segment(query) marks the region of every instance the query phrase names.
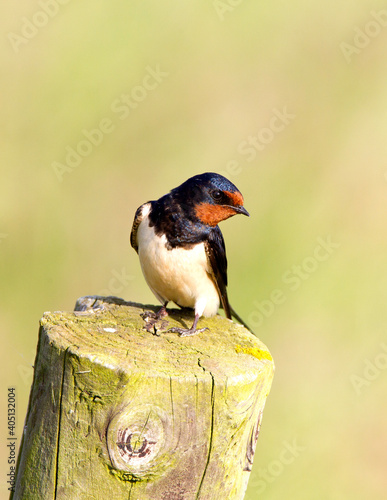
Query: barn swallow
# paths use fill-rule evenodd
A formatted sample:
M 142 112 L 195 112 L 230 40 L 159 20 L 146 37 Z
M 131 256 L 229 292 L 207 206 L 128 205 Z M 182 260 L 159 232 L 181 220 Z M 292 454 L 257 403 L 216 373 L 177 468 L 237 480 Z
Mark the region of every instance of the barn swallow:
M 190 329 L 175 328 L 169 329 L 183 336 L 194 335 L 207 329 L 196 329 L 200 316 L 210 317 L 216 314 L 221 303 L 227 318 L 233 316 L 239 322 L 248 327 L 230 306 L 227 294 L 227 262 L 225 244 L 218 223 L 237 214 L 249 215 L 243 204 L 243 196 L 234 184 L 224 177 L 215 173 L 205 173 L 192 177 L 157 200 L 145 203 L 137 209 L 130 236 L 131 245 L 138 254 L 143 274 L 148 285 L 162 305 L 161 309 L 153 316 L 155 322 L 167 315 L 166 306 L 171 300 L 181 307 L 193 308 L 195 313 L 194 321 Z

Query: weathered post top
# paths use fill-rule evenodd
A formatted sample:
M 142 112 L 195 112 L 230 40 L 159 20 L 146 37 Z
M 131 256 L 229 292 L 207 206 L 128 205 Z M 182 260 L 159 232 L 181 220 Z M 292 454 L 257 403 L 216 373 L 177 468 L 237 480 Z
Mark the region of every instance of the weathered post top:
M 189 337 L 180 337 L 175 333 L 161 333 L 158 337 L 145 330 L 141 313 L 151 308 L 114 298 L 85 297 L 77 301 L 75 312 L 45 313 L 42 319 L 35 371 L 23 441 L 19 455 L 16 483 L 13 499 L 67 499 L 140 500 L 243 499 L 247 485 L 264 406 L 272 381 L 274 366 L 270 353 L 260 341 L 243 327 L 219 316 L 200 321 L 211 330 Z M 185 311 L 169 310 L 170 327 L 190 324 L 193 316 Z

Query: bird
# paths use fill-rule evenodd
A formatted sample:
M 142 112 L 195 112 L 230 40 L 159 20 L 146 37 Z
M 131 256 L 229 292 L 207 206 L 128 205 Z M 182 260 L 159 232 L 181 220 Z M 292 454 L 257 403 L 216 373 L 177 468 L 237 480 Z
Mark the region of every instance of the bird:
M 218 223 L 238 214 L 250 216 L 244 205 L 243 196 L 236 186 L 222 175 L 210 172 L 193 176 L 157 200 L 149 201 L 141 205 L 136 211 L 130 235 L 131 245 L 138 254 L 143 275 L 149 287 L 162 306 L 153 316 L 153 325 L 168 314 L 166 307 L 169 302 L 173 302 L 182 308 L 194 308 L 194 320 L 191 328 L 172 328 L 167 331 L 178 333 L 182 336 L 189 336 L 203 332 L 206 328 L 196 328 L 200 317 L 210 317 L 215 315 L 220 307 L 224 308 L 225 315 L 229 320 L 233 317 L 251 331 L 245 322 L 238 316 L 229 303 L 227 292 L 227 259 L 224 239 Z

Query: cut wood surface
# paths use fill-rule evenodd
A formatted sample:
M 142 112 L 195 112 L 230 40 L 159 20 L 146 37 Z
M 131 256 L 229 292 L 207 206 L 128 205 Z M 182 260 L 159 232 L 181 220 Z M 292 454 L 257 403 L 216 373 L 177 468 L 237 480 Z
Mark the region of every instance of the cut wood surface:
M 125 302 L 118 298 L 84 297 L 78 300 L 75 312 L 44 313 L 41 323 L 34 377 L 23 440 L 19 456 L 15 492 L 10 498 L 32 500 L 66 499 L 87 500 L 189 500 L 194 499 L 223 500 L 243 499 L 251 468 L 263 410 L 273 377 L 274 365 L 266 346 L 245 328 L 219 316 L 200 320 L 200 327 L 207 326 L 209 330 L 190 337 L 180 337 L 175 333 L 159 333 L 159 337 L 145 330 L 141 313 L 155 307 Z M 169 310 L 169 327 L 191 325 L 193 316 L 188 311 Z

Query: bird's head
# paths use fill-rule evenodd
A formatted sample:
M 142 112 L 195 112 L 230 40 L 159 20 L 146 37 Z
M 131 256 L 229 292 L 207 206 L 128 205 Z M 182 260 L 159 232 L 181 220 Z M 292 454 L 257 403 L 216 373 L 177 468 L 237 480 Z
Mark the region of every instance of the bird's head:
M 249 216 L 249 214 L 243 205 L 244 201 L 242 195 L 235 185 L 221 175 L 214 173 L 204 173 L 190 178 L 180 186 L 171 192 L 180 198 L 180 203 L 184 204 L 189 211 L 202 223 L 211 226 L 215 226 L 220 222 L 229 218 L 237 214 L 243 214 Z

